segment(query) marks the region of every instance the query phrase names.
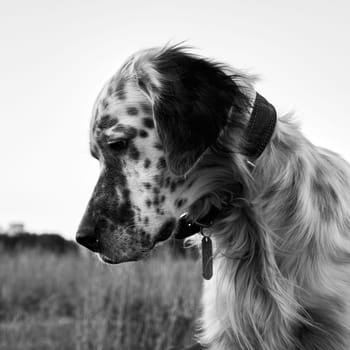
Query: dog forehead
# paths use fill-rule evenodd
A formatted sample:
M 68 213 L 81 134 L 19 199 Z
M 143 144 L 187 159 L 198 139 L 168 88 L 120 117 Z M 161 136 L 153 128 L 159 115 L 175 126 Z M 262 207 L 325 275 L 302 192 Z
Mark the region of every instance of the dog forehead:
M 97 130 L 109 132 L 112 129 L 118 124 L 122 124 L 135 127 L 153 127 L 152 107 L 151 103 L 138 86 L 134 79 L 127 79 L 122 76 L 118 76 L 112 78 L 103 88 L 97 98 L 93 108 L 92 118 L 90 127 L 92 132 L 91 136 L 95 136 Z

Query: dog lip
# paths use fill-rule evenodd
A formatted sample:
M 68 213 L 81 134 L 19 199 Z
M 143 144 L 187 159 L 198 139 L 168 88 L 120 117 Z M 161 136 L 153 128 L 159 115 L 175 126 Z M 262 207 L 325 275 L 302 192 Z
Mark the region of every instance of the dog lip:
M 110 258 L 111 257 L 109 257 L 105 255 L 100 253 L 99 256 L 102 260 L 104 262 L 108 264 L 110 264 L 115 265 L 113 264 L 118 264 L 118 261 Z
M 173 217 L 172 219 L 167 220 L 160 228 L 155 239 L 155 242 L 153 243 L 158 243 L 166 240 L 170 237 L 176 225 L 176 221 Z
M 120 263 L 136 261 L 141 259 L 141 257 L 132 257 L 118 258 L 120 259 L 116 258 L 113 259 L 101 253 L 98 254 L 102 261 L 105 263 L 112 265 L 120 264 Z

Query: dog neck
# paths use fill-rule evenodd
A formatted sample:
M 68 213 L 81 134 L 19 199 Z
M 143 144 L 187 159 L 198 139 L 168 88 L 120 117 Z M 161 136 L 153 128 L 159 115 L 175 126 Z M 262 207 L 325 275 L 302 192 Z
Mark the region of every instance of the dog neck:
M 255 166 L 255 162 L 261 155 L 270 141 L 276 125 L 277 117 L 276 111 L 273 105 L 268 102 L 264 97 L 257 93 L 256 96 L 253 109 L 244 135 L 246 147 L 243 153 L 247 157 L 247 161 L 252 171 Z M 175 236 L 176 239 L 183 239 L 193 235 L 201 231 L 202 228 L 208 228 L 212 225 L 220 211 L 217 207 L 212 207 L 205 217 L 201 218 L 201 220 L 194 221 L 189 219 L 187 213 L 182 214 L 176 229 Z M 235 184 L 231 192 L 231 193 L 239 197 L 240 193 L 239 184 Z M 228 206 L 230 206 L 230 201 L 226 201 Z

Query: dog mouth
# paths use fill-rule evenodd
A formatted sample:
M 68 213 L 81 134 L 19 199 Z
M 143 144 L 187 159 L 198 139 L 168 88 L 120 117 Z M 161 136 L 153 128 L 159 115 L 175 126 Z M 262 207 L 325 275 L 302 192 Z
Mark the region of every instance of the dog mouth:
M 147 256 L 146 252 L 142 252 L 142 253 L 129 256 L 130 255 L 124 255 L 124 254 L 117 257 L 110 257 L 103 253 L 99 253 L 97 254 L 100 259 L 103 262 L 110 265 L 116 265 L 122 263 L 128 262 L 132 262 L 140 260 L 146 256 Z
M 158 244 L 168 239 L 171 235 L 174 229 L 176 222 L 177 221 L 173 218 L 166 221 L 159 229 L 156 235 L 153 239 L 150 239 L 149 235 L 143 234 L 141 239 L 130 247 L 130 243 L 122 249 L 115 244 L 116 247 L 113 248 L 113 246 L 104 242 L 100 242 L 99 249 L 95 251 L 101 261 L 105 263 L 110 265 L 114 265 L 126 262 L 138 261 L 149 256 L 154 247 Z
M 114 265 L 120 263 L 116 260 L 118 259 L 113 259 L 101 253 L 98 254 L 98 255 L 101 260 L 105 263 L 107 264 Z
M 167 220 L 160 228 L 155 238 L 155 244 L 165 241 L 170 237 L 174 230 L 176 225 L 176 221 L 173 217 L 172 219 Z

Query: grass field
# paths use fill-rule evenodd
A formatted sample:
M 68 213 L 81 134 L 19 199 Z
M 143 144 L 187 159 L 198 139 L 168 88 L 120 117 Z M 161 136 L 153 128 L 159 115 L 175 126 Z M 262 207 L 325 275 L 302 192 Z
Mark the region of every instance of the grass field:
M 194 321 L 198 311 L 198 301 L 200 293 L 201 273 L 197 262 L 188 259 L 182 260 L 174 260 L 164 254 L 141 262 L 124 264 L 112 267 L 103 265 L 94 257 L 69 255 L 57 256 L 37 251 L 28 251 L 20 254 L 10 255 L 3 252 L 0 255 L 0 350 L 50 349 L 69 350 L 107 350 L 111 349 L 124 350 L 164 350 L 173 345 L 183 345 L 193 343 Z

